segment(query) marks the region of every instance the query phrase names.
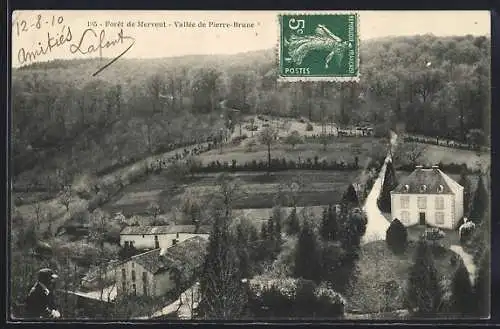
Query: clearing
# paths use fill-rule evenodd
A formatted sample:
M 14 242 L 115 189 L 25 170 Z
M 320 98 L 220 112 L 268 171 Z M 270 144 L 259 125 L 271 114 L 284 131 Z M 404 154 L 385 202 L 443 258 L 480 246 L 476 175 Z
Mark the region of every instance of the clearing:
M 237 177 L 241 182 L 240 189 L 241 195 L 234 203 L 234 209 L 261 209 L 266 212 L 274 206 L 275 198 L 280 188 L 295 180 L 302 181 L 302 187 L 298 193 L 297 206 L 301 207 L 320 206 L 339 201 L 350 183 L 355 182 L 362 170 L 345 171 L 307 170 L 290 170 L 288 171 L 267 173 L 263 172 L 243 172 L 231 173 L 231 177 Z M 207 200 L 217 188 L 216 184 L 217 174 L 213 173 L 196 174 L 180 184 L 173 183 L 166 175 L 160 174 L 151 175 L 145 180 L 128 186 L 104 206 L 104 210 L 113 212 L 122 211 L 127 216 L 145 214 L 150 203 L 157 202 L 164 211 L 168 212 L 180 206 L 183 195 L 187 192 L 197 196 L 202 200 Z

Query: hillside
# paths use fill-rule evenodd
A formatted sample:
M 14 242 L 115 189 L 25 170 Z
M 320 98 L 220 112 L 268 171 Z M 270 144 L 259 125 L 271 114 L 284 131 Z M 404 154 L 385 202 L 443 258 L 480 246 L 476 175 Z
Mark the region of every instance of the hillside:
M 12 82 L 13 112 L 13 145 L 15 186 L 35 185 L 44 190 L 57 177 L 56 169 L 65 169 L 64 175 L 71 177 L 77 172 L 89 172 L 93 174 L 162 150 L 170 144 L 217 134 L 215 123 L 230 119 L 235 123 L 237 119 L 222 111 L 219 102 L 225 98 L 228 104 L 245 112 L 271 114 L 283 116 L 305 116 L 312 120 L 334 122 L 343 125 L 368 122 L 385 128 L 397 122 L 405 123 L 408 132 L 448 138 L 467 142 L 470 129 L 483 129 L 488 137 L 489 105 L 489 38 L 468 36 L 440 38 L 430 35 L 387 38 L 365 42 L 361 46 L 361 80 L 359 85 L 341 85 L 333 83 L 276 84 L 276 57 L 273 49 L 230 55 L 177 57 L 158 59 L 121 59 L 95 77 L 90 76 L 101 64 L 100 59 L 78 60 L 58 60 L 13 70 Z

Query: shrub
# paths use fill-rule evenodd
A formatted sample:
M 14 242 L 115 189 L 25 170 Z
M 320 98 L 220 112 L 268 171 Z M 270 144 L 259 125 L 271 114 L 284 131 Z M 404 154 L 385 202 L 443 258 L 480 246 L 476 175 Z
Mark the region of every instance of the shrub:
M 396 253 L 401 253 L 406 249 L 408 236 L 407 230 L 405 226 L 396 217 L 391 223 L 389 227 L 386 232 L 386 241 L 388 245 L 391 250 Z
M 475 223 L 471 221 L 468 221 L 467 218 L 464 218 L 464 222 L 459 228 L 460 243 L 466 243 L 471 237 L 476 227 Z
M 313 127 L 311 123 L 307 123 L 306 127 L 306 131 L 312 131 L 313 129 Z
M 346 303 L 344 298 L 339 294 L 323 285 L 317 286 L 311 281 L 300 279 L 284 278 L 279 280 L 258 277 L 251 281 L 249 292 L 249 308 L 251 313 L 258 318 L 315 318 L 339 318 L 343 316 Z
M 445 234 L 443 231 L 438 228 L 427 228 L 423 234 L 423 238 L 428 241 L 434 243 L 438 243 L 436 242 L 444 238 Z

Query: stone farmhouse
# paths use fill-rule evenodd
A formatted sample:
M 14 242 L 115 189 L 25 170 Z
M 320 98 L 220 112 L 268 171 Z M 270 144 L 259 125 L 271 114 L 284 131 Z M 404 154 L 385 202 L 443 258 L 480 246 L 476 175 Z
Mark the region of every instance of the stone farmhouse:
M 192 283 L 190 281 L 195 280 L 194 274 L 202 266 L 206 252 L 208 240 L 200 236 L 194 236 L 176 244 L 166 249 L 159 248 L 136 255 L 121 264 L 117 272 L 117 295 L 128 294 L 143 296 L 161 296 L 170 291 L 177 288 L 179 284 L 183 285 Z
M 166 249 L 178 243 L 197 236 L 208 238 L 210 227 L 208 226 L 201 226 L 197 228 L 195 225 L 167 225 L 163 226 L 128 226 L 123 229 L 120 234 L 120 244 L 123 248 L 132 247 L 132 246 L 139 250 L 156 249 L 161 248 Z
M 429 169 L 425 169 L 421 166 L 417 166 L 415 170 L 408 176 L 402 180 L 398 186 L 391 193 L 391 205 L 392 219 L 397 218 L 406 226 L 417 225 L 429 225 L 441 228 L 450 229 L 456 228 L 460 223 L 464 215 L 464 188 L 443 172 L 436 165 Z

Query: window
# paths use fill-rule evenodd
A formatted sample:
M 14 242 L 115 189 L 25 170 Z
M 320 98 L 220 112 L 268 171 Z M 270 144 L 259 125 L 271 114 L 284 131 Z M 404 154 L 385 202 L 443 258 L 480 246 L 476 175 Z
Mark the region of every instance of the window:
M 401 214 L 401 220 L 403 224 L 408 224 L 409 222 L 409 212 L 407 211 L 402 211 Z
M 442 212 L 436 212 L 435 215 L 436 224 L 444 224 L 444 213 Z
M 125 281 L 126 279 L 126 270 L 122 268 L 121 272 L 122 270 L 122 280 Z
M 126 290 L 126 283 L 124 280 L 122 283 L 122 291 L 125 292 Z
M 435 203 L 435 209 L 441 210 L 444 209 L 444 197 L 438 196 L 437 198 L 436 196 Z
M 135 267 L 135 263 L 133 261 L 131 264 L 132 269 L 133 268 Z
M 403 196 L 400 198 L 401 204 L 401 208 L 404 209 L 408 209 L 409 207 L 409 196 Z
M 404 191 L 407 192 L 409 191 L 409 186 L 410 185 L 406 184 L 404 186 Z
M 427 190 L 427 186 L 426 185 L 422 185 L 420 188 L 420 192 L 425 192 Z
M 425 209 L 426 207 L 426 202 L 427 198 L 425 197 L 418 197 L 417 201 L 418 205 L 418 208 L 421 209 Z
M 133 284 L 132 287 L 134 295 L 138 294 L 137 293 L 137 289 L 136 284 Z
M 147 281 L 147 272 L 143 272 L 142 275 L 142 279 L 143 281 Z
M 176 233 L 176 238 L 179 238 L 179 232 Z
M 437 193 L 442 193 L 444 189 L 444 186 L 443 185 L 439 185 L 437 191 L 439 192 Z
M 133 269 L 131 275 L 132 273 L 132 281 L 134 281 L 135 283 L 136 279 L 136 274 L 134 270 Z
M 145 296 L 149 295 L 147 293 L 147 284 L 148 286 L 147 279 L 147 273 L 145 272 L 142 273 L 143 287 L 143 295 Z

